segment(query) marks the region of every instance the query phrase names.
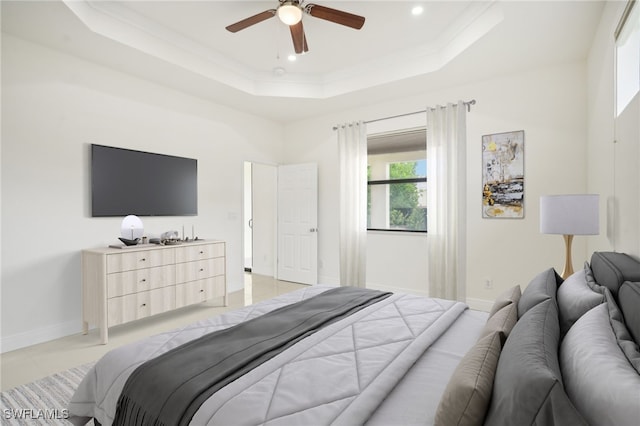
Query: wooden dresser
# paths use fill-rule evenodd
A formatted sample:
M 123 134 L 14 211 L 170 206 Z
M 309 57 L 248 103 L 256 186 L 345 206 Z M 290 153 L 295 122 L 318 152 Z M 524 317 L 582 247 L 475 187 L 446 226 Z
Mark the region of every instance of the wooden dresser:
M 227 305 L 225 241 L 204 240 L 168 246 L 154 245 L 144 245 L 125 248 L 105 248 L 82 250 L 83 332 L 87 334 L 90 323 L 100 328 L 101 343 L 107 344 L 109 327 L 215 298 L 222 298 L 224 305 Z

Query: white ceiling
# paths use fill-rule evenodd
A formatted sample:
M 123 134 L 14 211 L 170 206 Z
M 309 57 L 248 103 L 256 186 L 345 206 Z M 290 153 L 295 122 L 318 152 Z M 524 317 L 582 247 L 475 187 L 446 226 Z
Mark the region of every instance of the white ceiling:
M 86 0 L 30 2 L 2 0 L 2 31 L 195 95 L 282 122 L 392 99 L 422 91 L 457 85 L 547 65 L 586 59 L 604 3 L 595 1 L 343 1 L 313 0 L 308 2 L 343 10 L 366 17 L 364 27 L 359 31 L 306 15 L 303 21 L 310 51 L 291 62 L 286 58 L 293 50 L 288 28 L 275 17 L 234 34 L 224 30 L 227 25 L 276 6 L 277 0 L 249 1 L 102 1 Z M 410 15 L 411 8 L 417 4 L 425 6 L 421 16 Z

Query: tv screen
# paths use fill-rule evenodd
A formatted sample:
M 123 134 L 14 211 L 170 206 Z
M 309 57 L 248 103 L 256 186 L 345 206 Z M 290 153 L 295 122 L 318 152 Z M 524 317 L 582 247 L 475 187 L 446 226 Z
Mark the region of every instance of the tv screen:
M 180 216 L 197 215 L 197 160 L 186 158 L 92 144 L 91 153 L 92 217 L 113 216 L 125 216 L 131 214 L 141 216 Z

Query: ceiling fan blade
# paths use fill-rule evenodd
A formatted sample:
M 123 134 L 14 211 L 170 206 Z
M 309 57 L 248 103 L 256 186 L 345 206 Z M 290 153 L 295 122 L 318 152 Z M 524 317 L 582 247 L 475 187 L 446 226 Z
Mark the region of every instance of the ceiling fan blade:
M 302 20 L 297 24 L 289 26 L 293 42 L 294 48 L 296 54 L 300 54 L 304 52 L 308 52 L 308 47 L 303 27 Z
M 346 12 L 331 8 L 314 4 L 309 4 L 305 6 L 305 12 L 314 17 L 357 29 L 361 29 L 365 21 L 364 17 Z
M 256 24 L 273 17 L 277 14 L 275 9 L 271 9 L 266 11 L 265 11 L 237 22 L 226 27 L 227 30 L 234 33 Z

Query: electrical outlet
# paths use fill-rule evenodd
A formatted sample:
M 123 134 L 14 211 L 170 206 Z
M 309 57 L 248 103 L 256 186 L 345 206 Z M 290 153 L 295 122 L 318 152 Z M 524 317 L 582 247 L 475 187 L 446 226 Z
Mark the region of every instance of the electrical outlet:
M 492 289 L 493 289 L 493 280 L 490 278 L 486 278 L 485 281 L 485 289 L 489 290 Z

